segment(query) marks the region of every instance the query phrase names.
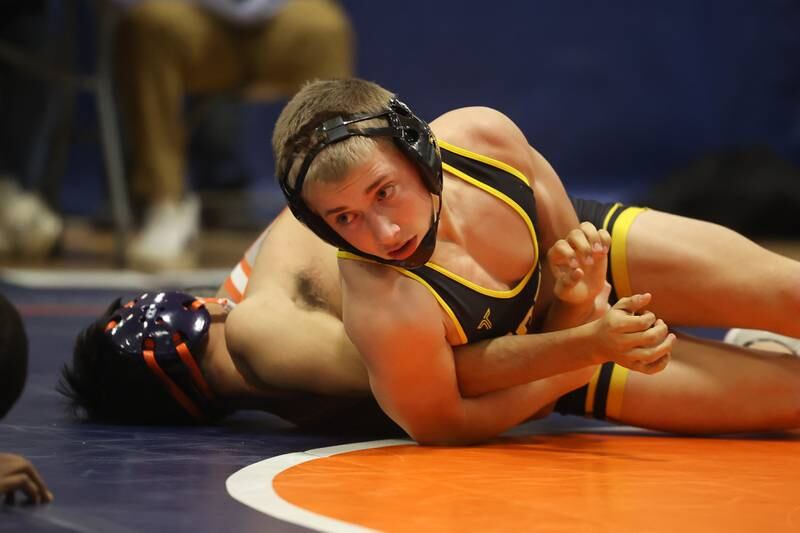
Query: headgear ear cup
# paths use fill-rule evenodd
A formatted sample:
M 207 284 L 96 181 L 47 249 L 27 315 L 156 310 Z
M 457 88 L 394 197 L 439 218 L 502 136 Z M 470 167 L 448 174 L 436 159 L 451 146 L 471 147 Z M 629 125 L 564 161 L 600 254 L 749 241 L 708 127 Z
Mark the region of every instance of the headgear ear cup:
M 332 245 L 382 263 L 408 268 L 416 268 L 424 264 L 432 255 L 435 245 L 441 199 L 435 212 L 432 216 L 431 226 L 413 254 L 409 258 L 400 261 L 390 260 L 367 254 L 359 250 L 342 238 L 319 216 L 310 209 L 302 198 L 302 188 L 307 173 L 315 157 L 326 147 L 354 136 L 375 137 L 390 137 L 403 154 L 410 159 L 419 171 L 421 179 L 432 195 L 441 196 L 443 183 L 441 156 L 432 131 L 427 123 L 420 119 L 402 102 L 393 97 L 386 108 L 376 113 L 366 114 L 341 115 L 324 121 L 315 130 L 315 135 L 324 140 L 310 149 L 301 164 L 293 185 L 289 186 L 289 177 L 293 161 L 288 161 L 278 176 L 279 183 L 294 216 L 313 231 L 320 238 Z M 383 117 L 388 121 L 387 126 L 361 129 L 354 125 L 360 122 Z M 299 151 L 295 146 L 292 152 Z
M 204 420 L 207 414 L 215 410 L 215 398 L 196 362 L 195 355 L 200 349 L 208 333 L 211 320 L 209 312 L 202 303 L 190 295 L 178 292 L 161 292 L 144 294 L 120 308 L 106 327 L 106 335 L 121 356 L 141 359 L 161 382 L 172 397 L 195 419 Z

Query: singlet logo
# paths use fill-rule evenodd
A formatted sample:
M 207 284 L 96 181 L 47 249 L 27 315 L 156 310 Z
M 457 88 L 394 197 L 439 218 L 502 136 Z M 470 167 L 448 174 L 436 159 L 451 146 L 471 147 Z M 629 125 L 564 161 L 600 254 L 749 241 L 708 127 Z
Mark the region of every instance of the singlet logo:
M 479 330 L 489 330 L 493 327 L 490 317 L 491 309 L 488 307 L 485 313 L 477 328 Z

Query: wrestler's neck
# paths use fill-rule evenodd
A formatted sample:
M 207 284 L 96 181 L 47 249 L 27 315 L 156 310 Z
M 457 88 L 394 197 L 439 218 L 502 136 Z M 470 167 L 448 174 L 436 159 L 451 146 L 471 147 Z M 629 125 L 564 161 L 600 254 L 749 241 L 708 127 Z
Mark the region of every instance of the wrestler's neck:
M 459 203 L 463 196 L 460 184 L 445 174 L 443 193 L 441 197 L 442 205 L 439 215 L 439 221 L 436 238 L 437 242 L 437 251 L 441 252 L 444 248 L 440 245 L 454 245 L 459 247 L 463 247 L 465 242 L 464 233 L 465 225 L 467 221 L 467 217 L 458 209 Z M 436 262 L 438 253 L 434 252 L 433 261 Z

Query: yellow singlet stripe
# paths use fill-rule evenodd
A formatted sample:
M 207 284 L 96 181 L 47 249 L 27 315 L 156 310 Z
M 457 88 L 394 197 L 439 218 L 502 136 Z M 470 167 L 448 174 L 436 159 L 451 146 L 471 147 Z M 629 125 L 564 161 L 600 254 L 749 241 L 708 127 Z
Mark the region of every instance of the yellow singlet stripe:
M 611 218 L 616 211 L 620 208 L 622 204 L 618 203 L 615 203 L 615 204 L 609 211 L 606 215 L 603 222 L 603 226 L 602 227 L 608 231 L 609 231 L 608 225 Z
M 595 394 L 602 366 L 598 366 L 589 383 L 588 382 L 588 386 L 585 403 L 585 413 L 590 415 L 593 411 Z
M 479 161 L 509 173 L 518 178 L 528 185 L 530 185 L 528 178 L 519 170 L 501 161 L 493 159 L 487 156 L 475 153 L 463 148 L 458 147 L 440 139 L 436 139 L 439 146 L 444 148 L 449 151 L 471 159 Z
M 606 417 L 618 421 L 621 417 L 625 385 L 629 372 L 627 368 L 615 364 L 613 368 L 611 377 L 606 405 Z
M 611 262 L 613 282 L 617 297 L 621 298 L 632 294 L 627 262 L 627 237 L 630 227 L 637 216 L 646 209 L 631 207 L 624 210 L 617 219 L 614 225 L 612 234 L 611 257 Z

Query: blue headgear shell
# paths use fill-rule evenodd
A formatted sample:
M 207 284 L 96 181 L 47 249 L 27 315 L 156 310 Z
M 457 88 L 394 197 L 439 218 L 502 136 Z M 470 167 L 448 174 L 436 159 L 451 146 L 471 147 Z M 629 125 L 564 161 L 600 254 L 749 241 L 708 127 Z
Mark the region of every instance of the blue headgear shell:
M 315 128 L 311 138 L 320 137 L 321 141 L 309 150 L 302 163 L 293 187 L 288 185 L 289 175 L 294 160 L 291 156 L 277 178 L 290 209 L 296 218 L 308 227 L 321 239 L 341 249 L 369 258 L 378 262 L 408 268 L 417 268 L 429 260 L 435 248 L 443 183 L 441 155 L 429 125 L 412 113 L 410 108 L 396 98 L 392 98 L 386 108 L 376 113 L 366 114 L 340 115 L 325 121 Z M 410 159 L 418 169 L 423 182 L 430 193 L 440 197 L 437 210 L 432 214 L 430 227 L 413 254 L 404 260 L 390 260 L 364 253 L 353 246 L 332 229 L 327 222 L 309 208 L 302 197 L 302 188 L 308 171 L 314 159 L 324 148 L 353 136 L 376 137 L 390 137 L 403 154 Z M 358 129 L 354 124 L 368 120 L 383 117 L 387 120 L 388 126 Z M 295 146 L 295 152 L 303 147 Z
M 105 330 L 107 337 L 120 356 L 143 360 L 152 373 L 156 375 L 173 398 L 191 415 L 197 420 L 203 420 L 212 416 L 219 411 L 215 403 L 213 394 L 201 373 L 193 354 L 198 353 L 209 331 L 211 317 L 203 302 L 191 295 L 179 292 L 145 293 L 115 311 Z

